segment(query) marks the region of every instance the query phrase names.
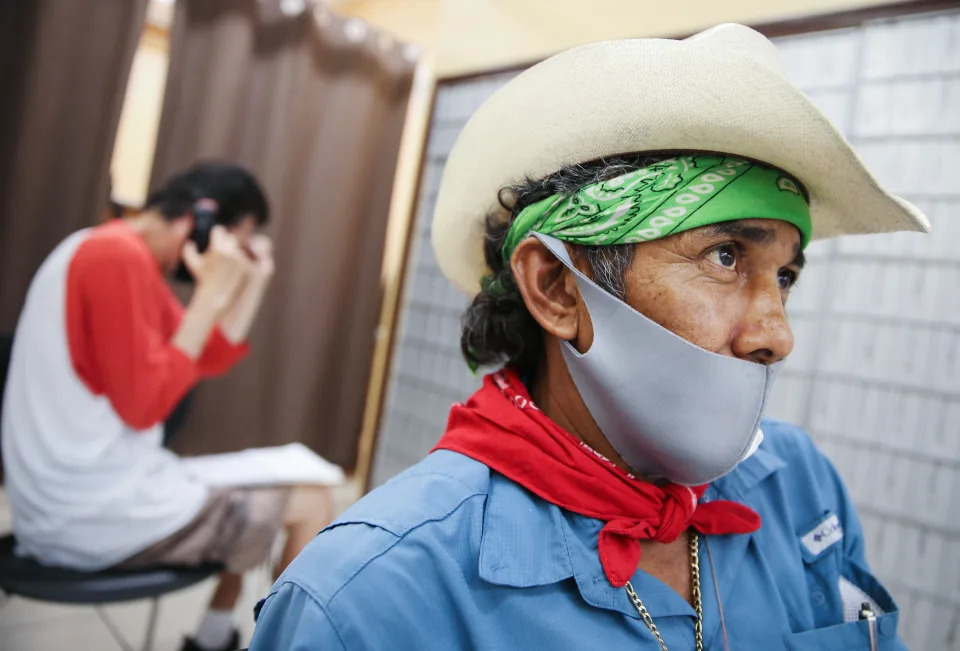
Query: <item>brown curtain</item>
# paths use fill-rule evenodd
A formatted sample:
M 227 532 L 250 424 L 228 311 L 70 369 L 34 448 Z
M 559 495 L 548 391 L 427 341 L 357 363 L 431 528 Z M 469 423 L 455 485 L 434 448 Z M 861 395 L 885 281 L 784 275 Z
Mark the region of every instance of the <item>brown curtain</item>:
M 31 278 L 50 251 L 69 233 L 98 221 L 106 207 L 110 158 L 131 64 L 143 26 L 147 0 L 99 0 L 90 3 L 71 0 L 0 1 L 0 204 L 0 334 L 13 332 Z
M 207 453 L 300 440 L 344 467 L 353 469 L 381 297 L 379 282 L 389 199 L 412 73 L 399 44 L 328 14 L 310 11 L 291 17 L 279 12 L 276 0 L 179 0 L 175 14 L 171 63 L 152 179 L 154 184 L 200 158 L 228 159 L 250 168 L 262 182 L 271 200 L 272 219 L 267 231 L 275 240 L 277 274 L 251 336 L 252 354 L 228 376 L 203 384 L 174 446 L 184 453 Z

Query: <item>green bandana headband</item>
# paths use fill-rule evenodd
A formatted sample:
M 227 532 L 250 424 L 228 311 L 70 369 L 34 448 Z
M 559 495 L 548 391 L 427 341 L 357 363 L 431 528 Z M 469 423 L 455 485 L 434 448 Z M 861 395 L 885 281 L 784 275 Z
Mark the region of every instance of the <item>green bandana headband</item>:
M 812 228 L 809 207 L 795 182 L 781 171 L 734 157 L 715 155 L 692 155 L 668 159 L 605 181 L 584 187 L 570 196 L 554 195 L 524 208 L 510 226 L 503 249 L 503 257 L 507 261 L 518 244 L 533 232 L 549 235 L 570 243 L 590 246 L 639 243 L 712 224 L 743 219 L 766 218 L 786 221 L 799 228 L 803 248 L 810 242 Z

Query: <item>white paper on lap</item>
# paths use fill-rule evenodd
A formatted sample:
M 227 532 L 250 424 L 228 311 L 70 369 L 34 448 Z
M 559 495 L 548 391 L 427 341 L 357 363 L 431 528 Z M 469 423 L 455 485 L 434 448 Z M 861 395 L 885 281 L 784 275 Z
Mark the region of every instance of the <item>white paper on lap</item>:
M 342 469 L 298 442 L 280 446 L 248 449 L 236 452 L 183 458 L 182 462 L 189 473 L 204 484 L 217 487 L 280 485 L 301 484 L 334 485 L 342 484 L 345 479 Z

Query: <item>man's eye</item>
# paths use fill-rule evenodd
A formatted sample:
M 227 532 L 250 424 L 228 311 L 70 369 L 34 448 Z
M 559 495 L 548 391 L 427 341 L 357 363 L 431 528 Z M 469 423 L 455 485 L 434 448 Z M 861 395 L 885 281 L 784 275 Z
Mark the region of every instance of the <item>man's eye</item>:
M 707 254 L 706 259 L 723 268 L 735 271 L 737 262 L 738 254 L 737 249 L 732 245 L 724 245 L 712 250 Z
M 795 285 L 798 279 L 798 273 L 789 269 L 781 269 L 778 275 L 779 285 L 782 290 L 789 290 Z

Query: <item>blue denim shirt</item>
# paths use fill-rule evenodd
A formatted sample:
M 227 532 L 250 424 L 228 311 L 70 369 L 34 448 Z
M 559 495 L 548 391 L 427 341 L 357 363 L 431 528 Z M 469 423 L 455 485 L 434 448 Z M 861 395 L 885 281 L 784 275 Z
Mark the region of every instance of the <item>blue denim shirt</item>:
M 622 589 L 609 585 L 597 556 L 597 534 L 603 522 L 559 509 L 478 462 L 450 451 L 438 451 L 362 499 L 317 537 L 284 572 L 260 606 L 251 651 L 521 649 L 631 649 L 657 651 L 659 646 Z M 711 536 L 700 547 L 704 647 L 724 650 L 717 594 L 722 604 L 730 650 L 869 650 L 867 622 L 842 623 L 841 576 L 864 591 L 886 613 L 878 618 L 879 648 L 884 651 L 906 649 L 897 636 L 897 609 L 888 592 L 872 577 L 864 555 L 861 525 L 838 474 L 803 431 L 786 423 L 766 422 L 764 443 L 753 456 L 709 488 L 703 499 L 733 499 L 749 505 L 763 517 L 762 527 L 754 534 Z M 631 581 L 671 651 L 694 649 L 694 609 L 670 587 L 639 569 Z

